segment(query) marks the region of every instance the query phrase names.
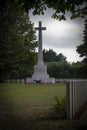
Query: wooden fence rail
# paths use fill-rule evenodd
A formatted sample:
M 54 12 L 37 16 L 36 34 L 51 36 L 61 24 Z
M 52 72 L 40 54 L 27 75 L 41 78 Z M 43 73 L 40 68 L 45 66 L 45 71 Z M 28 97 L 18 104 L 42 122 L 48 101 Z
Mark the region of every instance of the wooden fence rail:
M 86 103 L 87 99 L 87 80 L 71 80 L 67 82 L 66 94 L 67 98 L 67 117 L 68 119 L 72 119 L 75 114 L 79 112 L 80 108 Z

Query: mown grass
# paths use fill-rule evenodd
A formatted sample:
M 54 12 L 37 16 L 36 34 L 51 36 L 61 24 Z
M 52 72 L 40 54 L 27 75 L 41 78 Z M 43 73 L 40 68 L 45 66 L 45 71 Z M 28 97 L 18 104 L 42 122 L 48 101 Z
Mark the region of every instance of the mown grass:
M 68 119 L 44 118 L 45 117 L 49 116 L 47 115 L 56 116 L 57 112 L 55 115 L 51 115 L 55 113 L 52 113 L 52 112 L 55 105 L 55 96 L 56 96 L 60 99 L 62 99 L 66 94 L 66 85 L 64 84 L 47 84 L 49 85 L 43 84 L 30 84 L 12 83 L 1 83 L 0 86 L 0 130 L 50 130 L 67 130 L 72 127 L 72 121 L 66 120 Z
M 25 115 L 30 113 L 32 117 L 34 114 L 34 118 L 36 113 L 37 116 L 39 114 L 37 113 L 42 114 L 47 111 L 48 111 L 54 106 L 55 102 L 54 97 L 57 96 L 61 99 L 62 98 L 66 95 L 66 91 L 65 91 L 66 89 L 65 84 L 46 85 L 45 83 L 45 85 L 41 84 L 15 84 L 9 83 L 11 84 L 6 83 L 8 84 L 0 84 L 0 92 L 1 94 L 0 99 L 5 103 L 7 103 L 5 107 L 9 107 L 9 109 L 13 109 L 14 113 L 19 112 L 18 115 L 22 110 L 23 114 L 22 112 L 21 116 L 23 115 L 24 117 L 23 112 Z
M 41 119 L 43 117 L 47 116 L 54 107 L 55 103 L 55 96 L 58 96 L 60 100 L 62 98 L 66 95 L 66 88 L 65 84 L 47 84 L 49 85 L 43 84 L 30 84 L 12 83 L 1 83 L 0 86 L 0 114 L 2 118 L 2 120 L 6 120 L 11 122 L 14 118 L 14 122 L 17 121 L 19 121 L 19 118 L 22 121 L 29 120 L 30 122 L 36 120 Z

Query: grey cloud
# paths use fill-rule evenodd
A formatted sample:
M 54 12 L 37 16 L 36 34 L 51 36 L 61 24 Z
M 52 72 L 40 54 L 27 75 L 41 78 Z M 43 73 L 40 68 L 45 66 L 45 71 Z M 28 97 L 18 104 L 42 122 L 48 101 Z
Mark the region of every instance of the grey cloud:
M 75 50 L 72 52 L 75 52 L 77 46 L 83 43 L 83 36 L 84 24 L 84 20 L 83 20 L 79 18 L 75 20 L 71 20 L 69 19 L 66 21 L 60 22 L 51 18 L 51 14 L 53 13 L 51 9 L 49 10 L 44 14 L 46 15 L 40 16 L 32 16 L 32 14 L 30 14 L 30 20 L 34 22 L 34 25 L 35 27 L 38 26 L 38 21 L 42 21 L 42 25 L 46 27 L 48 29 L 45 31 L 43 31 L 43 48 L 59 49 L 64 51 L 65 48 L 65 52 L 67 49 L 71 50 Z M 66 53 L 66 57 L 69 57 L 71 54 L 69 50 L 68 53 Z M 58 23 L 57 28 L 55 28 L 54 24 L 55 22 Z M 64 26 L 61 25 L 61 23 L 64 23 Z M 75 59 L 73 58 L 72 60 L 74 61 Z M 56 29 L 56 34 L 54 34 L 55 32 Z M 51 22 L 52 24 L 50 27 Z M 68 13 L 67 16 L 69 15 Z M 52 27 L 51 29 L 49 28 Z M 65 26 L 65 31 L 64 29 Z M 66 32 L 63 32 L 64 31 Z

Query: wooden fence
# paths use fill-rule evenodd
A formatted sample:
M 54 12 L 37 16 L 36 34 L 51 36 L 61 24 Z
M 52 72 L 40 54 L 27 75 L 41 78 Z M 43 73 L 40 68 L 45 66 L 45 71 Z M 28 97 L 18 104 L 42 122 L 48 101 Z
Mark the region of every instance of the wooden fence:
M 71 80 L 67 82 L 66 94 L 67 96 L 67 117 L 68 119 L 72 119 L 75 114 L 79 112 L 80 108 L 86 103 L 87 99 L 87 80 Z

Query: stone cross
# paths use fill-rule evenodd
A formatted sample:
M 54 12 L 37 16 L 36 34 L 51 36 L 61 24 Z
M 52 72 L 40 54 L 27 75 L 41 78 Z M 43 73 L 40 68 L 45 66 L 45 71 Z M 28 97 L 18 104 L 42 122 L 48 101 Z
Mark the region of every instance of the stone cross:
M 42 30 L 46 30 L 46 27 L 42 27 L 42 23 L 43 22 L 39 21 L 39 27 L 34 27 L 36 28 L 34 29 L 39 31 L 39 35 L 38 40 L 39 38 L 38 51 L 38 64 L 43 64 L 43 57 L 42 44 Z
M 40 20 L 39 22 L 39 27 L 36 27 L 35 30 L 38 30 L 39 35 L 38 38 L 39 43 L 38 46 L 38 61 L 36 65 L 34 67 L 34 75 L 33 73 L 32 78 L 26 78 L 26 83 L 35 83 L 33 82 L 40 83 L 55 83 L 55 79 L 54 78 L 50 78 L 48 74 L 47 73 L 47 65 L 44 64 L 43 59 L 42 43 L 42 30 L 46 30 L 46 27 L 42 27 L 42 24 Z

